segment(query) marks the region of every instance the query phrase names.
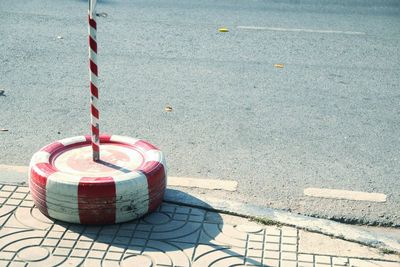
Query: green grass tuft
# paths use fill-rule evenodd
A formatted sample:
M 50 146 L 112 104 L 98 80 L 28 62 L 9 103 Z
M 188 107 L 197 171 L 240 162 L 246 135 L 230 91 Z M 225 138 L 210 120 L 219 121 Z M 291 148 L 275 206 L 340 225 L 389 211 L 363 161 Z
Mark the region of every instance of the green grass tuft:
M 396 255 L 400 257 L 400 253 L 396 251 L 391 250 L 386 248 L 381 248 L 379 249 L 382 254 L 392 255 Z
M 267 225 L 272 226 L 270 225 L 278 226 L 282 226 L 282 224 L 276 221 L 271 220 L 266 218 L 258 217 L 254 217 L 250 218 L 250 220 L 264 225 Z

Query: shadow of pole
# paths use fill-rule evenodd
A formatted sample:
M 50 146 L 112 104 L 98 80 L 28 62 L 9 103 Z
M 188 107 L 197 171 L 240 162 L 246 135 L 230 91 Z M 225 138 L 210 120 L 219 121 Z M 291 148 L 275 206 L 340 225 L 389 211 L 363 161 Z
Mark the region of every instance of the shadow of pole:
M 127 169 L 111 163 L 103 160 L 101 159 L 99 159 L 99 160 L 95 162 L 98 163 L 110 168 L 120 171 L 124 173 L 129 173 L 133 171 L 128 169 Z
M 266 236 L 266 230 L 262 227 L 257 225 L 249 227 L 227 223 L 223 219 L 229 218 L 213 211 L 204 201 L 201 205 L 208 208 L 199 208 L 174 204 L 165 202 L 154 212 L 139 219 L 124 223 L 109 225 L 86 225 L 67 223 L 50 219 L 44 215 L 34 206 L 27 187 L 8 186 L 4 190 L 14 190 L 9 194 L 8 201 L 0 209 L 0 215 L 1 231 L 6 234 L 1 235 L 0 254 L 5 251 L 11 255 L 10 262 L 33 264 L 35 266 L 173 266 L 235 266 L 250 264 L 259 266 L 263 264 L 263 260 Z M 176 192 L 194 200 L 195 198 L 183 192 Z M 21 196 L 23 200 L 23 204 L 16 206 L 17 201 L 21 202 Z
M 89 246 L 90 252 L 81 260 L 85 261 L 95 255 L 102 255 L 99 259 L 102 263 L 116 261 L 133 266 L 146 266 L 145 261 L 151 266 L 163 265 L 168 266 L 210 266 L 216 264 L 220 266 L 233 266 L 247 263 L 260 266 L 261 262 L 246 256 L 246 251 L 249 247 L 249 234 L 238 230 L 230 226 L 226 226 L 220 214 L 212 211 L 212 206 L 206 209 L 176 205 L 171 203 L 163 203 L 156 211 L 140 219 L 120 224 L 96 226 L 71 224 L 57 221 L 55 223 L 63 226 L 69 231 L 77 234 L 76 243 L 74 249 L 78 249 L 82 246 Z M 188 199 L 194 196 L 187 195 Z M 208 205 L 204 202 L 203 207 Z M 182 192 L 178 193 L 187 194 Z

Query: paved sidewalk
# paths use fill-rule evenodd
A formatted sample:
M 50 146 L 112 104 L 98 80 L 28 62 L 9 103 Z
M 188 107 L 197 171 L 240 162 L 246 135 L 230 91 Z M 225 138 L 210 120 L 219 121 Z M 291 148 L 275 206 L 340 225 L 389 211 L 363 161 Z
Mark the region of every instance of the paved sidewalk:
M 201 209 L 164 203 L 158 211 L 140 220 L 116 225 L 102 226 L 86 226 L 53 221 L 42 215 L 34 206 L 30 196 L 28 187 L 7 185 L 0 185 L 0 266 L 172 266 L 298 266 L 353 266 L 366 267 L 371 266 L 400 267 L 400 259 L 398 255 L 383 255 L 379 250 L 353 243 L 289 227 L 269 226 L 261 225 L 243 218 L 208 211 Z

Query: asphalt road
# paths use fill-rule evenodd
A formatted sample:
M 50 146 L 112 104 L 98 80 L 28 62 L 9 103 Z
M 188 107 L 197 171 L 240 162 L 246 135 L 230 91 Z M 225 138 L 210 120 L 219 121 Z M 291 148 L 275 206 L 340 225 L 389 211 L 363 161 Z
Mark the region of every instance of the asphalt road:
M 205 192 L 240 201 L 345 221 L 400 226 L 400 87 L 400 2 L 396 0 L 363 1 L 355 0 L 254 1 L 240 0 L 199 1 L 155 0 L 101 0 L 96 11 L 108 14 L 98 19 L 101 132 L 125 135 L 146 139 L 158 146 L 166 153 L 170 175 L 235 180 L 240 183 L 237 193 Z M 31 155 L 41 147 L 54 140 L 89 133 L 89 99 L 87 57 L 87 3 L 83 1 L 34 0 L 30 1 L 1 0 L 0 5 L 0 88 L 6 91 L 0 98 L 0 128 L 9 130 L 0 132 L 0 164 L 15 165 L 28 165 Z M 388 196 L 387 203 L 378 203 L 312 198 L 302 195 L 306 187 L 330 188 L 382 193 Z M 230 30 L 226 33 L 217 32 L 222 25 Z M 173 106 L 173 112 L 164 112 L 165 105 Z M 276 63 L 284 64 L 283 68 L 273 67 Z

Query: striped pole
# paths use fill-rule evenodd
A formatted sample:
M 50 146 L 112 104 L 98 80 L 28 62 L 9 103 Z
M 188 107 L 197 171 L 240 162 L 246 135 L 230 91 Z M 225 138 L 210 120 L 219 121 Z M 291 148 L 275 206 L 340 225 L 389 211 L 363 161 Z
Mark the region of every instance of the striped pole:
M 89 0 L 89 13 L 88 17 L 89 27 L 89 58 L 90 80 L 91 102 L 91 134 L 92 132 L 91 140 L 93 156 L 93 161 L 99 161 L 100 157 L 100 150 L 99 127 L 99 121 L 98 98 L 98 78 L 97 55 L 97 46 L 96 33 L 97 29 L 95 8 L 96 4 L 96 0 Z

